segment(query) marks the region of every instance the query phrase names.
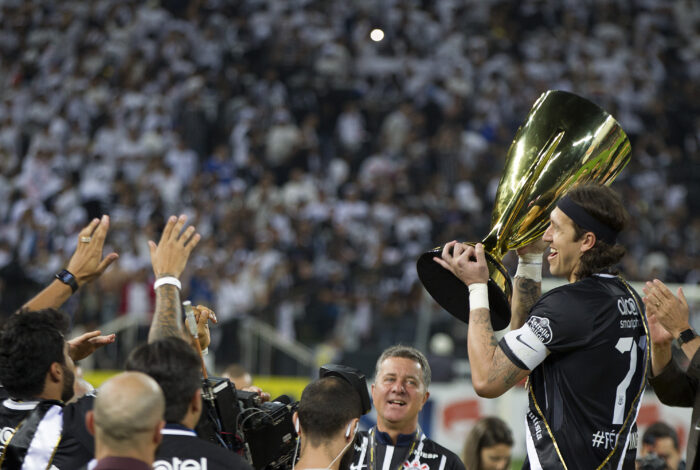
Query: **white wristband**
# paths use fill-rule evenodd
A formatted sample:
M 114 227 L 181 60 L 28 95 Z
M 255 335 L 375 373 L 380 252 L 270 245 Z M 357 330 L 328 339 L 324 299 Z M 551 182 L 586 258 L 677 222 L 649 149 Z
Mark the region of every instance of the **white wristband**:
M 202 348 L 202 352 L 201 350 L 203 356 L 209 355 L 208 354 L 208 347 L 203 349 Z
M 542 253 L 531 253 L 520 256 L 516 272 L 515 277 L 527 278 L 538 282 L 542 281 Z
M 179 280 L 175 277 L 170 276 L 166 276 L 160 278 L 156 280 L 153 286 L 154 290 L 164 285 L 172 285 L 178 288 L 178 290 L 181 290 L 181 284 Z
M 489 309 L 488 288 L 486 283 L 475 283 L 468 286 L 470 294 L 469 295 L 469 301 L 470 311 L 481 308 Z

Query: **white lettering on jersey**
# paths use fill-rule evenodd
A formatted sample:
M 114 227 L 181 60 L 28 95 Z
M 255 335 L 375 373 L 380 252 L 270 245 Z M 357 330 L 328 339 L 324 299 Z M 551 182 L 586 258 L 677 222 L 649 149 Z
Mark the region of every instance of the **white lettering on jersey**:
M 625 299 L 618 299 L 617 306 L 618 310 L 623 318 L 619 322 L 620 328 L 637 328 L 640 323 L 637 306 L 635 300 L 629 297 Z M 635 317 L 637 318 L 629 318 L 629 316 Z
M 630 315 L 634 315 L 634 316 L 638 315 L 636 303 L 631 297 L 624 299 L 618 299 L 617 304 L 618 309 L 621 315 L 625 316 Z
M 159 460 L 153 463 L 153 470 L 207 470 L 207 458 L 203 457 L 198 461 L 191 459 L 180 460 L 178 457 L 174 457 L 171 462 L 164 460 Z
M 592 435 L 592 447 L 597 448 L 602 448 L 606 450 L 614 448 L 617 442 L 618 435 L 614 432 L 598 431 Z
M 549 323 L 549 319 L 542 317 L 535 316 L 531 316 L 527 323 L 538 338 L 545 345 L 550 343 L 553 337 L 552 329 Z

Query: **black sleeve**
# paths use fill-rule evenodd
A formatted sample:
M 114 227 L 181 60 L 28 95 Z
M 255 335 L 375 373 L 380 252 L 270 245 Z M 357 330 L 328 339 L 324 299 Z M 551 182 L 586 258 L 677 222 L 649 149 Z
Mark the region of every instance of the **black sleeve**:
M 550 295 L 546 295 L 534 306 L 528 319 L 527 324 L 549 351 L 566 351 L 580 347 L 588 342 L 592 327 L 587 303 L 570 291 L 552 291 Z

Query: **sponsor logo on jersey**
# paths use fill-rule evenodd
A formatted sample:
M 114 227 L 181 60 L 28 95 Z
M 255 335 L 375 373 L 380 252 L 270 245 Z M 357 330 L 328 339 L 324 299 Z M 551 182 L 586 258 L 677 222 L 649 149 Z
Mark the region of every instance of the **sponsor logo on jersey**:
M 544 345 L 549 344 L 553 337 L 552 329 L 551 328 L 549 319 L 541 317 L 535 316 L 531 316 L 528 321 L 528 325 L 533 332 Z
M 639 317 L 636 303 L 633 298 L 629 297 L 627 298 L 619 298 L 617 301 L 617 307 L 620 314 L 623 318 L 619 322 L 620 328 L 637 328 L 639 325 Z
M 621 298 L 617 300 L 617 308 L 621 315 L 625 316 L 630 315 L 634 315 L 634 316 L 638 315 L 636 303 L 633 298 L 630 297 L 626 298 Z
M 535 432 L 535 436 L 533 436 L 538 442 L 542 437 L 542 431 L 539 419 L 538 418 L 533 412 L 529 411 L 527 413 L 528 419 L 532 422 Z
M 15 430 L 15 428 L 9 427 L 5 427 L 0 430 L 0 451 L 1 453 L 4 449 L 5 445 L 9 442 Z
M 153 470 L 207 470 L 207 458 L 203 457 L 198 460 L 190 459 L 181 460 L 175 456 L 171 462 L 164 460 L 155 461 L 153 465 Z

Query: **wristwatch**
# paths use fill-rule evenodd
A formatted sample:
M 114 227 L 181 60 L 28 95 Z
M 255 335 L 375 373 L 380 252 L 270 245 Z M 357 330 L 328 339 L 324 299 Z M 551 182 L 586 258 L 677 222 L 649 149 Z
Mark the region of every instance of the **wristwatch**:
M 62 282 L 67 285 L 71 287 L 73 294 L 77 291 L 79 286 L 74 275 L 64 268 L 63 270 L 56 274 L 55 277 Z
M 689 328 L 681 332 L 677 340 L 679 346 L 683 347 L 683 344 L 688 343 L 688 342 L 693 340 L 697 335 L 693 329 Z

